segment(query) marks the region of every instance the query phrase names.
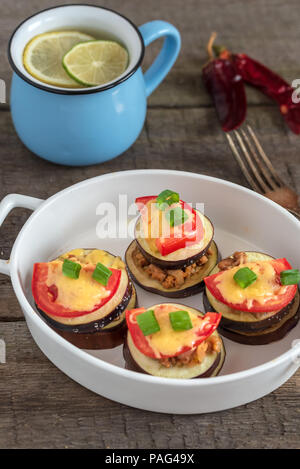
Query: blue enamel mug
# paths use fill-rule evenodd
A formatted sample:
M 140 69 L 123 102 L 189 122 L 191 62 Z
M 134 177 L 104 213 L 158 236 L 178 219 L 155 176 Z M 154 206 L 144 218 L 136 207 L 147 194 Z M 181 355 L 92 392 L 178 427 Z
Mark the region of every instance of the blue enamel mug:
M 19 25 L 10 39 L 8 54 L 13 71 L 10 102 L 12 118 L 17 134 L 25 145 L 35 154 L 49 161 L 63 165 L 78 166 L 90 165 L 107 161 L 120 155 L 132 145 L 142 130 L 146 116 L 147 98 L 165 77 L 173 65 L 179 53 L 181 41 L 179 32 L 174 26 L 163 21 L 153 21 L 145 24 L 138 28 L 129 20 L 118 13 L 102 7 L 76 4 L 60 6 L 42 11 L 29 18 Z M 28 73 L 23 64 L 23 52 L 26 45 L 33 37 L 46 31 L 66 29 L 78 30 L 84 32 L 97 31 L 108 35 L 112 34 L 127 47 L 129 55 L 129 64 L 124 73 L 115 80 L 101 86 L 85 88 L 62 88 L 46 84 L 36 79 Z M 161 51 L 144 75 L 141 69 L 145 47 L 155 40 L 161 37 L 165 38 Z

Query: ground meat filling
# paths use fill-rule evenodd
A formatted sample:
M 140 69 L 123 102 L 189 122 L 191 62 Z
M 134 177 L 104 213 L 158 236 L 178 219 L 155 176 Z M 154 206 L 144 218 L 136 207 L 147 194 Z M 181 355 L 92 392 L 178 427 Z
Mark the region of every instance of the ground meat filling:
M 220 271 L 228 270 L 234 267 L 238 266 L 247 262 L 247 256 L 245 252 L 239 252 L 237 251 L 230 257 L 224 259 L 218 263 L 218 267 Z
M 200 344 L 199 346 L 192 350 L 175 357 L 165 358 L 159 360 L 161 365 L 167 368 L 178 366 L 194 366 L 201 363 L 205 357 L 206 354 L 214 352 L 219 353 L 221 349 L 221 339 L 217 336 L 213 335 Z
M 209 259 L 208 259 L 213 253 L 212 249 L 208 248 L 205 255 L 204 255 L 192 264 L 184 268 L 180 269 L 163 269 L 151 263 L 150 264 L 137 247 L 133 253 L 133 260 L 139 267 L 143 268 L 144 272 L 148 274 L 150 278 L 157 280 L 165 289 L 178 288 L 184 285 L 185 282 L 195 274 L 199 272 L 203 265 L 207 263 Z

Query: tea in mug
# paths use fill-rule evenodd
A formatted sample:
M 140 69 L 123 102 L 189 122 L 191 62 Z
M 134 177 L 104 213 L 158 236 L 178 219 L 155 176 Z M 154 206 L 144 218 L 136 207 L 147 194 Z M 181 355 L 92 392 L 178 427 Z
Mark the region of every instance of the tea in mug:
M 40 34 L 31 39 L 24 49 L 23 58 L 24 66 L 28 73 L 41 82 L 58 87 L 71 88 L 89 87 L 103 85 L 113 81 L 123 74 L 128 65 L 129 59 L 128 53 L 125 47 L 114 40 L 108 39 L 96 39 L 93 35 L 78 31 L 67 30 L 63 31 L 53 31 Z

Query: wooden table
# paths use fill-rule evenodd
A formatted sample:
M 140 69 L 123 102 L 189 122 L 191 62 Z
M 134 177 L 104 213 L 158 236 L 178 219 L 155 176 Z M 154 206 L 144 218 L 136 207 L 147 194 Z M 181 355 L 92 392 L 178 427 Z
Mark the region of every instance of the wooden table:
M 70 185 L 88 178 L 113 171 L 137 168 L 166 168 L 191 171 L 219 177 L 247 185 L 231 154 L 217 120 L 210 100 L 201 83 L 201 66 L 206 60 L 205 45 L 212 30 L 219 31 L 220 41 L 236 51 L 245 51 L 270 66 L 289 80 L 300 78 L 299 37 L 300 10 L 298 0 L 254 0 L 250 2 L 227 0 L 143 0 L 104 0 L 98 3 L 113 8 L 129 17 L 138 25 L 154 19 L 169 20 L 182 32 L 182 49 L 179 59 L 165 81 L 150 98 L 146 124 L 138 140 L 125 154 L 105 164 L 83 168 L 60 167 L 46 162 L 30 153 L 19 140 L 13 128 L 8 105 L 1 106 L 0 119 L 0 198 L 13 192 L 45 198 Z M 129 408 L 96 395 L 71 380 L 48 361 L 32 340 L 8 278 L 0 275 L 0 338 L 5 340 L 7 347 L 7 363 L 0 366 L 0 448 L 9 448 L 263 448 L 299 448 L 300 415 L 299 411 L 300 379 L 299 372 L 278 390 L 257 401 L 241 407 L 214 414 L 187 416 L 157 414 Z M 253 125 L 280 175 L 296 190 L 300 183 L 300 138 L 288 131 L 276 107 L 266 98 L 254 90 L 247 88 L 248 104 L 248 119 Z M 20 21 L 39 10 L 62 3 L 62 0 L 2 0 L 0 22 L 0 77 L 9 84 L 11 73 L 6 56 L 8 37 Z M 0 256 L 7 259 L 17 234 L 29 215 L 26 210 L 15 209 L 1 229 Z M 158 49 L 159 43 L 147 49 L 145 65 L 149 64 Z

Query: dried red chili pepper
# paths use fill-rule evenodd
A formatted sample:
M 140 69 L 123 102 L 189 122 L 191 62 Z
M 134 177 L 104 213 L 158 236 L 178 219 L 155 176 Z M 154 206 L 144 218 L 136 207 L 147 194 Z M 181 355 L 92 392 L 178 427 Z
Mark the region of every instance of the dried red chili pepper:
M 246 98 L 243 80 L 234 63 L 227 58 L 214 58 L 213 52 L 213 43 L 217 34 L 213 33 L 208 44 L 207 48 L 210 59 L 208 63 L 203 67 L 202 76 L 204 83 L 214 102 L 216 109 L 222 128 L 225 132 L 230 131 L 240 126 L 244 120 L 246 115 Z
M 292 97 L 294 90 L 283 78 L 257 61 L 244 54 L 236 54 L 232 56 L 235 64 L 245 81 L 250 84 L 258 88 L 265 94 L 275 101 L 279 105 L 280 111 L 292 131 L 298 135 L 300 132 L 300 103 L 295 103 L 292 101 Z
M 292 96 L 295 90 L 280 76 L 259 62 L 244 54 L 233 54 L 224 48 L 218 48 L 218 54 L 219 58 L 228 59 L 233 62 L 245 82 L 259 89 L 266 95 L 275 101 L 279 106 L 280 111 L 293 133 L 300 134 L 300 103 L 294 103 L 292 100 Z

